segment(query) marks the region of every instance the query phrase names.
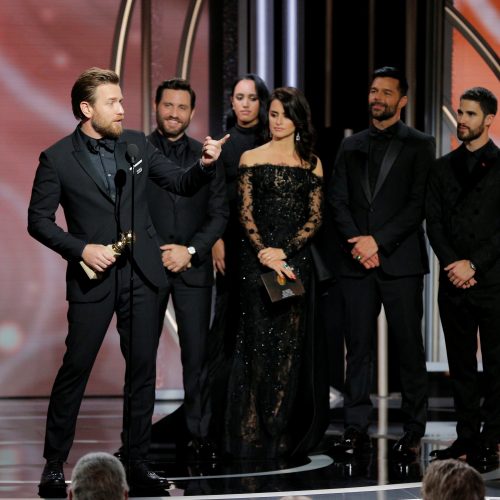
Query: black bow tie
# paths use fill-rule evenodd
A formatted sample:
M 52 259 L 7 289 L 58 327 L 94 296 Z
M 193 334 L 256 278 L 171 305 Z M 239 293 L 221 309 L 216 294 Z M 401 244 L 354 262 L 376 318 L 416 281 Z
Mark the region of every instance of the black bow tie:
M 112 139 L 103 138 L 98 140 L 93 139 L 89 139 L 87 144 L 89 149 L 92 153 L 97 154 L 101 148 L 105 149 L 109 152 L 114 152 L 116 141 Z
M 168 141 L 169 149 L 173 152 L 178 156 L 182 154 L 187 144 L 185 140 L 179 140 L 174 142 Z
M 371 127 L 369 131 L 370 138 L 372 138 L 376 140 L 388 140 L 392 139 L 393 135 L 394 135 L 392 131 L 387 129 L 385 130 L 376 129 L 375 127 Z

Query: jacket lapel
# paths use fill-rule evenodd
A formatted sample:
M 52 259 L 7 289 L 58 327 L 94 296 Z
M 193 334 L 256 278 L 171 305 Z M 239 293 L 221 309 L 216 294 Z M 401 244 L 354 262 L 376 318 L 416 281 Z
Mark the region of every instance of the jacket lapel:
M 371 203 L 372 199 L 371 191 L 369 186 L 368 163 L 368 154 L 369 142 L 368 132 L 366 134 L 358 138 L 355 148 L 356 155 L 358 156 L 358 163 L 360 170 L 360 176 L 361 186 L 364 193 L 368 201 Z
M 390 142 L 383 159 L 382 162 L 373 195 L 373 199 L 376 197 L 394 164 L 395 161 L 404 145 L 404 140 L 408 134 L 408 128 L 402 123 L 400 123 L 397 133 Z
M 462 189 L 455 203 L 455 206 L 461 204 L 464 200 L 493 168 L 497 160 L 497 150 L 492 142 L 491 145 L 476 164 L 470 173 L 467 168 L 467 163 L 465 159 L 465 145 L 463 144 L 459 147 L 451 157 L 451 163 L 452 169 Z
M 104 184 L 103 179 L 99 176 L 90 160 L 89 155 L 90 153 L 83 149 L 84 144 L 83 146 L 82 142 L 77 135 L 79 130 L 76 130 L 73 135 L 73 144 L 74 148 L 73 155 L 79 164 L 90 178 L 92 179 L 98 188 L 106 198 L 113 202 L 113 200 L 108 196 L 107 188 Z

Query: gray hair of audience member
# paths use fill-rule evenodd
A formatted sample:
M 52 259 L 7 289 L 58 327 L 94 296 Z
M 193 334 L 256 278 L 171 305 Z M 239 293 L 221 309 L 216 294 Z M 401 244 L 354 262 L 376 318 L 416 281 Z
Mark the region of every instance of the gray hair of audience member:
M 73 470 L 71 478 L 71 484 L 69 492 L 69 498 L 73 500 L 120 500 L 127 499 L 129 488 L 126 479 L 125 471 L 121 462 L 111 454 L 102 452 L 93 452 L 85 455 L 77 462 Z
M 433 461 L 427 469 L 422 482 L 422 494 L 424 500 L 484 500 L 485 496 L 485 486 L 482 476 L 472 467 L 465 462 L 453 459 Z

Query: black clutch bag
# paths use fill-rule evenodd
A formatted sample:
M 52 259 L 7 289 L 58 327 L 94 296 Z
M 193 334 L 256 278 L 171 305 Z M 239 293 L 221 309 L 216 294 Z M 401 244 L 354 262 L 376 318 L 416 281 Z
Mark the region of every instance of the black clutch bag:
M 303 295 L 305 292 L 302 282 L 299 277 L 294 280 L 289 279 L 286 277 L 281 278 L 275 271 L 272 271 L 267 273 L 262 274 L 261 278 L 270 298 L 273 303 L 293 297 Z

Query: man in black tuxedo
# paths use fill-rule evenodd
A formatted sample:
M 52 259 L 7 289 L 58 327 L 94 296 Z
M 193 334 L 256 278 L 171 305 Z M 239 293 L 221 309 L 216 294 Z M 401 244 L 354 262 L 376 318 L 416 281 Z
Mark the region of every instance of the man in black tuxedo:
M 423 275 L 428 272 L 428 262 L 422 225 L 424 210 L 424 196 L 428 171 L 434 158 L 435 143 L 433 138 L 406 126 L 400 119 L 401 111 L 407 103 L 407 83 L 405 78 L 396 68 L 384 67 L 374 72 L 368 100 L 372 122 L 370 128 L 344 139 L 339 150 L 330 187 L 329 200 L 333 208 L 333 216 L 338 234 L 340 252 L 338 256 L 341 287 L 346 306 L 346 324 L 347 366 L 344 401 L 345 431 L 337 447 L 340 451 L 361 450 L 369 446 L 367 431 L 371 410 L 370 391 L 372 383 L 372 355 L 378 315 L 383 303 L 393 342 L 397 348 L 402 390 L 402 409 L 406 417 L 404 425 L 405 434 L 395 445 L 394 450 L 401 458 L 414 457 L 418 451 L 421 437 L 425 434 L 427 399 L 427 377 L 421 323 L 423 308 Z
M 183 413 L 188 433 L 187 439 L 182 439 L 182 429 L 177 428 L 177 442 L 182 445 L 188 443 L 189 448 L 200 458 L 213 458 L 213 448 L 207 438 L 211 414 L 206 359 L 206 347 L 211 311 L 212 286 L 214 282 L 211 248 L 224 231 L 229 213 L 225 195 L 225 182 L 222 167 L 218 164 L 215 178 L 191 197 L 179 196 L 163 190 L 153 182 L 149 182 L 148 197 L 151 216 L 161 244 L 162 258 L 169 284 L 167 293 L 160 304 L 160 330 L 162 326 L 170 295 L 172 296 L 179 336 L 183 369 L 184 400 Z M 185 132 L 195 111 L 196 95 L 187 81 L 179 79 L 166 80 L 157 88 L 155 102 L 157 128 L 149 137 L 150 141 L 171 160 L 185 169 L 201 156 L 202 144 L 187 136 Z
M 489 137 L 489 130 L 497 111 L 497 99 L 488 89 L 476 87 L 463 92 L 457 114 L 457 136 L 463 143 L 459 148 L 439 159 L 431 171 L 426 204 L 427 225 L 430 242 L 440 262 L 441 269 L 438 302 L 446 345 L 457 419 L 457 440 L 448 448 L 430 453 L 438 459 L 455 458 L 466 455 L 468 461 L 475 463 L 498 462 L 497 444 L 500 440 L 500 198 L 500 150 Z M 479 377 L 476 357 L 478 328 L 480 335 L 484 380 Z M 480 399 L 483 394 L 484 400 L 481 415 Z M 481 420 L 484 424 L 481 432 Z
M 165 486 L 167 481 L 149 470 L 144 460 L 148 452 L 155 395 L 155 369 L 158 340 L 158 310 L 162 291 L 167 283 L 155 230 L 150 217 L 146 196 L 147 183 L 150 178 L 165 189 L 184 195 L 193 194 L 213 177 L 214 164 L 224 141 L 205 140 L 202 158 L 194 163 L 190 170 L 184 171 L 166 158 L 139 132 L 122 130 L 124 113 L 118 75 L 109 70 L 91 68 L 80 75 L 71 91 L 73 114 L 81 122 L 74 132 L 42 152 L 34 181 L 28 215 L 28 230 L 31 235 L 67 260 L 68 334 L 66 340 L 66 352 L 52 389 L 48 411 L 44 452 L 47 461 L 39 487 L 40 495 L 53 494 L 55 489 L 65 489 L 63 462 L 67 459 L 74 437 L 77 416 L 88 378 L 112 316 L 116 311 L 121 350 L 126 360 L 126 371 L 123 439 L 131 486 Z M 115 256 L 107 244 L 117 241 L 121 232 L 129 231 L 133 226 L 136 238 L 131 251 L 126 248 L 121 256 Z M 59 204 L 63 208 L 68 230 L 64 230 L 55 223 L 55 214 Z M 100 275 L 100 279 L 89 279 L 81 265 L 81 261 Z M 132 225 L 132 174 L 134 178 L 134 220 Z M 133 311 L 130 310 L 130 290 L 133 282 Z

